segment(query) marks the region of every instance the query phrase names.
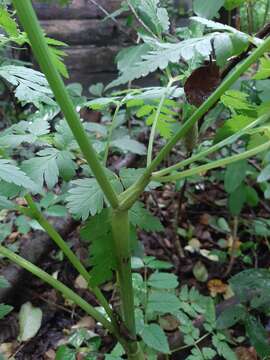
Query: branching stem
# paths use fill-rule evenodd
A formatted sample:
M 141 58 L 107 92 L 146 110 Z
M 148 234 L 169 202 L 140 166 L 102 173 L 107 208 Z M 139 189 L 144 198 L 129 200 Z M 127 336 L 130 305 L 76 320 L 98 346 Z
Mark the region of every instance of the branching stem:
M 250 150 L 242 152 L 242 153 L 214 161 L 204 165 L 200 166 L 184 171 L 175 174 L 162 177 L 152 176 L 152 180 L 163 182 L 168 182 L 175 181 L 196 175 L 203 174 L 209 170 L 224 166 L 241 160 L 249 158 L 256 155 L 261 152 L 268 150 L 270 147 L 270 141 L 265 143 Z
M 82 276 L 86 281 L 90 290 L 91 290 L 96 297 L 99 302 L 101 306 L 103 306 L 108 315 L 113 322 L 113 312 L 109 305 L 107 301 L 100 290 L 96 287 L 92 288 L 90 285 L 90 281 L 91 277 L 90 277 L 89 273 L 78 258 L 70 248 L 66 242 L 56 230 L 48 221 L 43 215 L 40 211 L 30 195 L 28 193 L 25 197 L 29 207 L 27 210 L 31 210 L 25 214 L 31 215 L 31 217 L 35 219 L 47 233 L 55 243 L 61 250 L 73 266 Z M 22 213 L 24 208 L 20 208 L 20 210 Z
M 248 134 L 250 130 L 259 125 L 264 123 L 270 119 L 270 114 L 265 114 L 252 122 L 242 129 L 236 133 L 225 139 L 212 146 L 205 150 L 201 151 L 197 154 L 190 157 L 176 164 L 169 167 L 153 173 L 154 176 L 160 176 L 158 177 L 164 176 L 172 172 L 177 170 L 182 169 L 189 165 L 205 158 L 209 155 L 217 151 L 226 146 L 236 142 L 239 138 L 246 134 Z
M 88 314 L 92 317 L 99 322 L 112 333 L 114 333 L 114 329 L 112 327 L 111 323 L 99 312 L 93 307 L 84 300 L 78 295 L 65 285 L 35 265 L 16 254 L 10 250 L 0 245 L 0 254 L 6 257 L 10 260 L 28 271 L 50 285 L 54 288 L 59 291 L 67 298 L 71 300 L 80 307 Z
M 117 208 L 119 203 L 117 194 L 107 178 L 106 173 L 97 155 L 87 134 L 84 129 L 82 124 L 63 82 L 63 81 L 56 68 L 48 46 L 45 40 L 44 35 L 38 22 L 37 17 L 30 0 L 12 0 L 13 4 L 17 12 L 19 18 L 29 38 L 33 51 L 38 62 L 49 83 L 57 101 L 74 136 L 85 158 L 110 204 L 113 208 Z
M 254 51 L 240 64 L 236 67 L 213 93 L 182 126 L 178 132 L 174 136 L 163 148 L 156 157 L 146 169 L 143 175 L 128 189 L 120 196 L 120 208 L 125 209 L 130 208 L 147 185 L 151 180 L 151 176 L 153 172 L 158 166 L 169 154 L 173 147 L 177 144 L 180 139 L 182 139 L 195 123 L 199 121 L 216 103 L 220 98 L 235 82 L 244 72 L 266 52 L 270 49 L 270 37 L 269 37 Z

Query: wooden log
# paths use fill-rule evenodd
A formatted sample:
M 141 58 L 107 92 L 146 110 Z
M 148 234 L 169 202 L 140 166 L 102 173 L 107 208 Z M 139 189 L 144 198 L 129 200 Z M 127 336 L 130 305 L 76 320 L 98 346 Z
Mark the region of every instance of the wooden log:
M 88 0 L 73 0 L 70 5 L 63 7 L 53 4 L 53 3 L 49 5 L 35 2 L 35 8 L 38 16 L 40 20 L 61 19 L 87 19 L 104 18 L 105 16 L 103 11 L 99 7 L 92 3 Z M 103 7 L 107 12 L 111 13 L 120 8 L 121 0 L 96 0 L 100 7 Z
M 70 45 L 90 45 L 88 44 L 103 45 L 110 44 L 110 45 L 123 43 L 129 41 L 128 36 L 124 32 L 119 30 L 118 26 L 113 22 L 109 20 L 107 21 L 103 21 L 95 19 L 81 20 L 76 20 L 42 20 L 41 23 L 42 26 L 48 36 L 62 41 Z
M 117 78 L 117 73 L 111 72 L 102 72 L 86 74 L 81 71 L 74 71 L 70 72 L 70 78 L 65 82 L 68 83 L 79 83 L 83 86 L 84 92 L 85 95 L 89 97 L 89 94 L 88 89 L 91 85 L 102 82 L 105 85 L 109 84 L 111 81 Z
M 0 274 L 8 280 L 11 286 L 8 288 L 0 289 L 0 303 L 7 301 L 9 304 L 16 305 L 18 300 L 20 303 L 20 296 L 16 296 L 23 290 L 28 280 L 31 279 L 32 275 L 22 268 L 11 262 L 7 267 L 1 270 Z M 46 255 L 55 247 L 54 243 L 47 234 L 41 231 L 36 231 L 32 237 L 28 239 L 23 243 L 19 252 L 22 257 L 34 264 L 39 264 Z M 76 222 L 71 219 L 54 218 L 54 225 L 64 239 L 76 228 Z
M 65 58 L 65 62 L 68 67 L 71 71 L 80 71 L 85 74 L 101 72 L 116 72 L 116 67 L 114 61 L 116 55 L 120 49 L 116 46 L 105 47 L 85 46 L 75 46 L 66 49 L 67 58 Z

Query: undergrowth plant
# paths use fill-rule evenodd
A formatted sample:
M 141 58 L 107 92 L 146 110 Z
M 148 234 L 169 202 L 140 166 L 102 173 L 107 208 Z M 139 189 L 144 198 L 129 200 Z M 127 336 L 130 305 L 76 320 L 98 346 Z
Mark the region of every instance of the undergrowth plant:
M 203 174 L 210 170 L 234 164 L 259 154 L 265 154 L 270 147 L 268 120 L 270 116 L 268 105 L 253 109 L 246 101 L 246 96 L 230 89 L 245 72 L 270 49 L 270 38 L 262 40 L 247 35 L 230 27 L 199 17 L 193 17 L 193 28 L 180 32 L 174 38 L 169 32 L 169 19 L 166 9 L 158 6 L 158 1 L 126 1 L 127 5 L 143 27 L 137 32 L 142 43 L 122 51 L 117 58 L 120 76 L 105 89 L 98 87 L 92 89 L 98 96 L 116 86 L 125 84 L 159 70 L 164 72 L 164 86 L 140 89 L 132 87 L 125 91 L 114 91 L 110 95 L 87 101 L 81 95 L 78 87 L 65 87 L 60 74 L 68 76 L 66 70 L 61 61 L 62 52 L 52 50 L 49 46 L 51 42 L 43 34 L 30 0 L 13 0 L 12 3 L 25 32 L 21 33 L 8 10 L 3 9 L 2 25 L 9 36 L 4 41 L 30 44 L 43 73 L 24 67 L 12 64 L 1 64 L 0 77 L 9 85 L 15 88 L 15 95 L 24 105 L 31 103 L 39 109 L 34 113 L 26 110 L 28 121 L 22 121 L 6 130 L 0 138 L 1 152 L 0 165 L 1 193 L 0 202 L 1 208 L 18 212 L 33 220 L 48 234 L 86 282 L 104 311 L 100 312 L 70 288 L 35 265 L 25 260 L 7 247 L 0 245 L 0 254 L 29 271 L 62 293 L 114 335 L 122 350 L 116 352 L 119 359 L 124 352 L 129 359 L 146 359 L 156 358 L 157 353 L 170 354 L 170 349 L 164 332 L 157 322 L 161 314 L 171 313 L 178 320 L 185 339 L 185 347 L 193 349 L 188 359 L 211 359 L 217 354 L 231 360 L 235 358 L 225 335 L 217 329 L 214 302 L 209 298 L 205 298 L 193 289 L 182 288 L 179 295 L 174 289 L 179 285 L 174 275 L 156 271 L 146 281 L 138 274 L 132 275 L 131 256 L 137 242 L 136 231 L 138 227 L 148 231 L 162 231 L 162 224 L 150 214 L 139 200 L 142 193 L 168 182 L 174 182 Z M 219 131 L 214 142 L 203 147 L 191 138 L 192 146 L 187 149 L 187 158 L 169 167 L 161 167 L 173 148 L 182 140 L 186 143 L 188 135 L 198 133 L 194 130 L 197 124 L 221 99 L 222 103 L 229 106 L 233 116 L 243 117 L 239 108 L 250 115 L 245 121 L 239 121 L 240 125 L 232 130 L 228 120 L 224 128 Z M 218 66 L 224 66 L 228 58 L 246 51 L 251 44 L 255 47 L 199 105 L 185 104 L 183 87 L 179 86 L 214 52 Z M 90 273 L 65 241 L 47 219 L 45 215 L 53 211 L 66 214 L 63 206 L 57 207 L 58 203 L 67 203 L 67 208 L 76 219 L 82 219 L 81 238 L 90 243 L 91 265 Z M 146 167 L 139 169 L 122 169 L 118 175 L 106 167 L 110 150 L 119 151 L 132 151 L 141 155 L 147 155 Z M 125 114 L 136 115 L 138 119 L 144 119 L 151 128 L 147 149 L 120 126 L 126 121 Z M 113 115 L 109 124 L 92 124 L 82 122 L 76 109 L 84 106 L 104 111 L 104 117 L 109 108 L 113 108 Z M 99 288 L 104 282 L 111 279 L 115 272 L 121 301 L 120 309 L 113 309 Z M 34 145 L 33 156 L 17 164 L 9 158 L 25 143 Z M 243 144 L 241 152 L 213 160 L 208 157 L 237 143 L 249 138 L 247 149 Z M 204 336 L 193 326 L 193 319 L 203 314 L 205 319 Z M 155 156 L 153 150 L 157 132 L 166 142 Z M 216 350 L 206 347 L 201 349 L 197 344 L 210 335 Z M 64 183 L 62 194 L 57 197 L 52 191 L 60 178 Z M 60 110 L 65 118 L 57 121 L 54 130 L 50 131 L 49 121 L 60 115 Z M 19 195 L 24 197 L 26 205 L 19 205 L 11 200 Z M 151 259 L 145 258 L 142 267 L 151 267 Z M 162 263 L 152 264 L 152 269 L 164 268 Z M 79 172 L 84 176 L 73 180 Z M 47 195 L 44 186 L 52 192 Z

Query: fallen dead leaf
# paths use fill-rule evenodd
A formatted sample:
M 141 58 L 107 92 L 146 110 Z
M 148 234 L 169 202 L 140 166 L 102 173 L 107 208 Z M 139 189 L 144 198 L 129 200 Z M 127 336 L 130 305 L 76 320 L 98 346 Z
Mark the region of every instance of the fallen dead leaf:
M 257 353 L 256 355 L 256 350 L 253 348 L 238 347 L 235 352 L 238 358 L 238 360 L 258 360 Z
M 226 293 L 228 286 L 228 285 L 224 283 L 219 279 L 213 279 L 209 281 L 208 280 L 207 286 L 211 296 L 214 297 L 215 297 L 219 294 L 223 294 Z
M 226 292 L 223 294 L 224 299 L 227 300 L 231 298 L 235 295 L 231 287 L 228 285 L 227 288 Z
M 8 239 L 11 243 L 12 242 L 16 241 L 18 237 L 20 234 L 19 232 L 13 232 L 9 235 Z
M 185 251 L 186 250 L 192 253 L 197 252 L 200 250 L 201 245 L 200 241 L 196 238 L 192 238 L 189 242 L 187 246 L 185 247 Z
M 10 342 L 11 343 L 4 343 L 0 345 L 0 354 L 1 354 L 5 357 L 3 358 L 9 359 L 13 353 L 14 351 L 14 343 Z
M 179 322 L 176 318 L 170 315 L 168 315 L 161 317 L 159 320 L 160 326 L 166 331 L 173 331 L 177 329 L 180 323 Z
M 210 251 L 206 249 L 201 249 L 200 252 L 201 255 L 212 261 L 217 262 L 219 261 L 219 259 L 217 255 L 211 254 L 211 251 Z
M 75 283 L 75 288 L 80 289 L 84 289 L 84 290 L 88 289 L 88 285 L 86 281 L 82 276 L 83 275 L 80 275 L 76 278 Z
M 84 316 L 78 323 L 72 326 L 72 329 L 76 329 L 83 328 L 91 329 L 91 330 L 95 329 L 96 323 L 94 319 L 89 316 Z
M 56 354 L 54 350 L 52 349 L 48 350 L 45 354 L 45 360 L 54 360 L 56 356 Z
M 23 198 L 16 198 L 16 202 L 18 205 L 23 206 L 27 205 L 27 203 L 25 199 Z
M 233 248 L 233 251 L 237 251 L 240 247 L 242 243 L 237 237 L 236 242 L 232 236 L 230 236 L 227 241 L 228 245 L 229 252 L 231 252 Z
M 201 215 L 199 220 L 200 224 L 208 226 L 206 225 L 209 225 L 209 221 L 210 217 L 209 214 L 205 213 Z

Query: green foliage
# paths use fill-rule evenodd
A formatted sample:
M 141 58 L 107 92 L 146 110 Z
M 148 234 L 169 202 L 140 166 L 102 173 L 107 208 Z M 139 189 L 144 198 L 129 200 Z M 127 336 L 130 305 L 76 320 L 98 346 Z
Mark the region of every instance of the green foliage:
M 230 11 L 246 3 L 248 1 L 246 0 L 225 0 L 225 4 L 224 6 L 226 10 Z
M 83 352 L 88 360 L 92 360 L 97 359 L 96 355 L 98 352 L 101 344 L 101 340 L 99 336 L 89 330 L 84 328 L 81 328 L 71 333 L 67 340 L 67 344 L 59 346 L 56 353 L 56 360 L 75 360 L 80 353 Z
M 84 107 L 101 112 L 101 123 L 77 122 L 78 127 L 82 126 L 96 151 L 90 153 L 105 165 L 109 149 L 113 154 L 133 153 L 142 156 L 147 153 L 147 147 L 136 139 L 145 125 L 152 127 L 162 138 L 159 144 L 172 137 L 183 124 L 191 107 L 186 102 L 183 86 L 190 74 L 204 63 L 215 50 L 218 67 L 224 67 L 230 57 L 242 54 L 250 44 L 259 44 L 260 40 L 245 34 L 229 26 L 212 21 L 223 5 L 230 10 L 243 1 L 194 1 L 194 11 L 199 16 L 193 17 L 189 29 L 177 29 L 174 34 L 169 34 L 170 24 L 167 10 L 156 0 L 130 0 L 122 6 L 121 11 L 128 6 L 139 20 L 138 44 L 121 51 L 116 58 L 119 77 L 105 88 L 102 83 L 91 86 L 90 91 L 96 98 L 88 100 L 82 94 L 82 87 L 77 84 L 69 85 L 68 90 L 77 111 Z M 0 136 L 1 155 L 0 164 L 0 209 L 15 211 L 19 209 L 10 199 L 24 195 L 23 189 L 39 193 L 40 201 L 38 208 L 49 216 L 66 216 L 65 203 L 72 216 L 85 222 L 80 232 L 82 240 L 89 246 L 90 285 L 95 294 L 96 287 L 114 279 L 114 273 L 119 270 L 116 260 L 119 250 L 123 268 L 128 275 L 130 251 L 142 252 L 137 243 L 137 230 L 149 232 L 165 231 L 163 225 L 145 206 L 142 201 L 135 201 L 129 210 L 130 230 L 122 249 L 114 247 L 111 219 L 112 210 L 106 197 L 96 178 L 97 172 L 89 170 L 78 144 L 64 119 L 43 74 L 12 62 L 3 63 L 0 69 L 1 79 L 14 93 L 19 104 L 25 107 L 20 121 L 2 132 Z M 225 311 L 217 318 L 214 299 L 201 295 L 195 288 L 179 287 L 177 276 L 167 271 L 173 266 L 150 256 L 132 259 L 134 292 L 135 296 L 136 332 L 140 336 L 142 348 L 149 360 L 156 359 L 159 353 L 171 354 L 164 324 L 168 315 L 175 321 L 176 327 L 183 335 L 185 349 L 190 352 L 186 360 L 199 360 L 212 359 L 219 356 L 225 359 L 235 360 L 236 356 L 230 346 L 232 342 L 225 330 L 239 323 L 244 325 L 253 345 L 259 354 L 269 354 L 269 347 L 264 326 L 256 316 L 269 305 L 269 270 L 259 270 L 238 274 L 230 280 L 230 285 L 240 302 Z M 221 97 L 220 102 L 203 125 L 201 135 L 202 143 L 192 149 L 197 161 L 210 162 L 211 146 L 218 152 L 217 158 L 255 147 L 269 141 L 269 128 L 267 123 L 255 123 L 255 119 L 269 111 L 269 105 L 261 103 L 269 98 L 268 89 L 269 60 L 265 57 L 260 60 L 259 70 L 251 80 L 237 84 Z M 270 189 L 266 182 L 270 179 L 269 155 L 263 154 L 261 171 L 252 168 L 246 160 L 231 165 L 219 175 L 218 181 L 224 181 L 224 189 L 229 195 L 229 206 L 232 215 L 239 215 L 244 205 L 254 206 L 258 205 L 260 189 L 270 196 Z M 81 348 L 87 348 L 86 358 L 97 359 L 102 340 L 85 329 L 80 329 L 70 335 L 68 342 L 57 350 L 56 359 L 75 359 L 79 356 Z M 145 168 L 133 169 L 123 168 L 116 174 L 107 169 L 103 172 L 109 180 L 106 186 L 115 190 L 121 207 L 130 189 L 144 173 Z M 13 42 L 19 45 L 30 43 L 25 33 L 20 32 L 12 13 L 3 8 L 0 24 L 7 34 L 0 38 L 2 47 Z M 46 38 L 54 64 L 63 76 L 69 76 L 62 61 L 65 54 L 61 49 L 65 44 L 52 39 Z M 131 82 L 158 71 L 164 72 L 162 79 L 164 86 L 145 88 L 133 87 Z M 19 233 L 27 233 L 34 225 L 21 215 L 14 224 Z M 198 261 L 192 272 L 203 282 L 208 278 L 207 269 Z M 110 354 L 105 355 L 106 360 L 121 359 L 124 354 L 123 348 L 117 345 Z M 1 225 L 1 242 L 13 227 L 13 222 Z M 219 219 L 218 225 L 228 237 L 231 231 L 228 223 Z M 129 83 L 129 89 L 110 93 L 112 87 Z M 12 308 L 0 304 L 0 318 L 7 314 Z M 162 185 L 157 182 L 151 181 L 145 190 L 150 191 Z M 269 235 L 269 229 L 257 223 L 263 237 Z M 120 292 L 122 303 L 133 295 Z M 198 318 L 203 319 L 203 327 L 199 329 L 195 325 Z M 119 316 L 119 328 L 121 334 L 123 316 Z M 5 159 L 12 156 L 17 160 L 17 164 Z M 132 308 L 123 317 L 127 318 L 134 312 Z M 31 315 L 37 313 L 40 326 L 40 312 L 30 311 Z M 177 149 L 182 156 L 182 142 Z M 0 277 L 0 287 L 6 285 Z M 253 188 L 257 179 L 259 189 Z M 218 128 L 221 118 L 225 123 Z M 201 342 L 208 337 L 208 343 Z
M 258 70 L 256 74 L 253 78 L 257 80 L 262 80 L 266 79 L 270 77 L 270 59 L 268 58 L 261 58 L 260 61 L 260 65 Z
M 72 183 L 73 187 L 69 190 L 67 198 L 67 206 L 70 211 L 75 218 L 82 218 L 82 220 L 86 220 L 89 216 L 89 215 L 93 216 L 100 213 L 102 210 L 106 199 L 96 179 L 92 178 L 87 178 L 83 179 L 75 180 Z M 111 183 L 115 190 L 120 193 L 122 189 L 122 186 L 118 178 L 112 173 L 108 171 L 108 175 Z
M 150 31 L 150 34 L 153 33 L 159 36 L 164 32 L 166 32 L 169 30 L 170 22 L 167 10 L 164 8 L 159 6 L 159 0 L 130 0 L 129 3 L 135 10 L 141 20 L 147 27 Z
M 143 203 L 139 202 L 136 202 L 130 210 L 129 214 L 130 220 L 130 221 L 134 226 L 138 226 L 140 229 L 151 232 L 156 231 L 158 232 L 163 230 L 164 229 L 158 218 L 155 217 L 150 214 L 148 210 L 145 209 Z
M 251 343 L 255 348 L 258 355 L 262 357 L 269 356 L 270 356 L 270 346 L 267 332 L 260 322 L 255 317 L 251 316 L 250 316 L 246 319 L 245 324 L 246 330 L 251 342 Z
M 157 312 L 163 314 L 169 313 L 173 313 L 180 308 L 181 304 L 177 296 L 171 293 L 164 292 L 158 291 L 155 291 L 151 292 L 148 299 L 147 312 L 151 313 L 152 312 Z
M 52 92 L 48 85 L 47 81 L 44 75 L 37 71 L 32 69 L 20 66 L 12 65 L 0 66 L 0 78 L 2 78 L 10 84 L 15 87 L 15 95 L 20 102 L 25 103 L 34 103 L 38 107 L 42 103 L 53 105 L 56 104 L 52 98 Z
M 0 320 L 1 320 L 13 310 L 13 307 L 8 305 L 2 304 L 0 304 Z M 2 276 L 0 276 L 0 289 L 6 288 L 10 286 L 8 281 Z
M 182 41 L 179 43 L 162 43 L 156 40 L 151 42 L 151 50 L 140 56 L 140 60 L 127 70 L 121 71 L 119 78 L 110 83 L 107 89 L 121 85 L 148 75 L 158 70 L 163 70 L 168 67 L 169 63 L 178 63 L 181 59 L 185 61 L 191 60 L 196 53 L 206 57 L 211 53 L 212 49 L 211 44 L 211 40 L 220 35 L 209 34 L 205 36 Z
M 224 4 L 224 0 L 208 0 L 207 3 L 201 0 L 193 0 L 193 9 L 196 15 L 209 19 L 211 19 L 215 17 L 217 17 L 219 11 Z
M 13 19 L 7 9 L 6 9 L 4 5 L 3 7 L 0 2 L 0 14 L 1 12 L 0 21 L 0 27 L 4 28 L 7 34 L 11 37 L 17 37 L 19 33 L 16 21 Z
M 213 335 L 212 340 L 213 344 L 217 350 L 217 353 L 225 359 L 228 360 L 237 360 L 237 356 L 229 346 L 226 341 L 226 339 L 224 335 L 222 334 L 218 334 L 214 336 Z
M 237 304 L 224 310 L 218 318 L 217 321 L 217 328 L 223 330 L 223 329 L 227 329 L 233 326 L 239 322 L 246 319 L 247 313 L 247 309 L 241 304 Z
M 250 301 L 250 303 L 253 308 L 257 308 L 269 302 L 270 300 L 269 290 L 270 282 L 270 272 L 266 269 L 252 269 L 250 270 L 246 270 L 234 276 L 230 280 L 230 284 L 237 297 L 239 298 L 241 302 L 245 302 Z
M 174 274 L 161 272 L 156 272 L 151 275 L 150 276 L 148 280 L 148 285 L 151 287 L 158 289 L 172 289 L 177 288 L 178 284 L 178 282 L 177 278 Z
M 91 277 L 91 284 L 94 286 L 101 284 L 108 280 L 112 279 L 112 272 L 115 268 L 116 264 L 112 238 L 112 234 L 110 220 L 110 213 L 109 209 L 103 209 L 100 214 L 90 218 L 82 229 L 81 234 L 82 239 L 86 241 L 91 243 L 89 250 L 90 254 L 90 258 L 92 269 L 90 273 Z
M 246 172 L 248 168 L 248 164 L 246 160 L 244 160 L 240 162 L 237 162 L 228 166 L 225 172 L 224 187 L 227 192 L 230 193 L 234 192 L 240 185 L 245 178 L 246 176 Z
M 22 171 L 17 167 L 13 165 L 11 161 L 6 159 L 0 159 L 0 179 L 5 181 L 6 182 L 17 185 L 21 187 L 23 187 L 32 191 L 36 191 L 34 190 L 37 189 L 37 185 Z
M 94 286 L 101 284 L 112 278 L 112 270 L 115 270 L 116 262 L 113 244 L 110 216 L 110 209 L 102 209 L 101 207 L 100 214 L 90 217 L 81 231 L 81 235 L 82 239 L 90 243 L 90 260 L 92 268 L 91 273 L 91 283 Z M 152 230 L 153 231 L 161 231 L 163 228 L 158 219 L 154 217 L 145 209 L 141 203 L 136 203 L 130 211 L 130 220 L 131 224 L 130 235 L 130 240 L 133 248 L 135 246 L 136 238 L 136 228 L 148 231 Z M 97 202 L 92 203 L 97 205 Z
M 45 182 L 49 189 L 52 189 L 58 181 L 58 176 L 61 175 L 65 180 L 69 180 L 75 175 L 75 171 L 76 167 L 73 161 L 73 156 L 70 152 L 63 150 L 61 151 L 57 149 L 53 148 L 48 148 L 41 150 L 37 153 L 38 157 L 27 160 L 22 163 L 22 168 L 35 183 L 42 187 L 44 182 Z
M 143 329 L 142 333 L 141 334 L 143 340 L 146 345 L 158 351 L 159 352 L 167 354 L 170 353 L 169 344 L 164 332 L 159 325 L 155 324 L 146 324 Z
M 31 45 L 26 33 L 21 32 L 14 17 L 15 13 L 11 13 L 7 8 L 7 3 L 1 4 L 0 2 L 0 10 L 1 14 L 0 21 L 0 29 L 1 27 L 8 36 L 1 36 L 0 41 L 0 46 L 6 46 L 10 43 L 15 43 L 20 46 L 27 44 Z M 49 48 L 49 50 L 55 66 L 62 76 L 69 78 L 68 74 L 67 69 L 63 61 L 63 59 L 66 55 L 64 51 L 60 49 L 68 45 L 60 41 L 48 37 L 44 37 Z M 21 87 L 22 94 L 18 92 L 23 101 L 31 101 L 32 96 L 34 101 L 37 96 L 37 91 L 40 90 L 36 88 L 32 89 L 31 86 L 29 87 L 32 91 L 28 96 L 22 84 Z M 63 4 L 67 3 L 67 1 L 63 0 Z M 18 71 L 17 73 L 14 75 L 18 75 Z M 45 95 L 43 95 L 43 96 L 45 100 Z M 42 94 L 39 95 L 42 97 Z M 23 68 L 22 73 L 23 75 Z M 26 97 L 26 99 L 23 98 Z
M 13 310 L 13 307 L 11 306 L 0 303 L 0 320 L 1 320 Z
M 8 281 L 2 276 L 0 276 L 0 287 L 1 289 L 6 288 L 8 288 L 10 285 Z

